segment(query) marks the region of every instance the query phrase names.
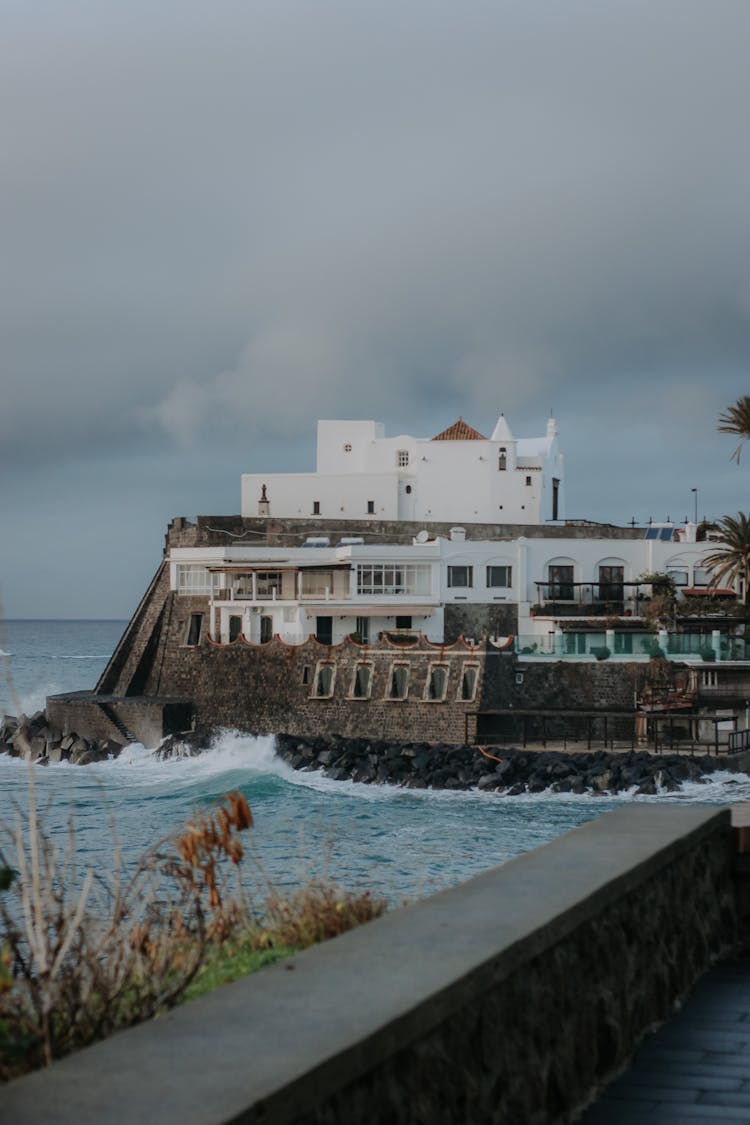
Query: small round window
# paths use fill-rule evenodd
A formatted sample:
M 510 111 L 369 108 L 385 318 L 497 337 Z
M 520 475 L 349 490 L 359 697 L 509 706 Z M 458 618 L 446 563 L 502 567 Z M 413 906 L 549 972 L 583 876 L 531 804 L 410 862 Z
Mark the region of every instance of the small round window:
M 408 483 L 405 487 L 405 490 L 406 494 L 411 494 L 412 490 L 412 486 Z

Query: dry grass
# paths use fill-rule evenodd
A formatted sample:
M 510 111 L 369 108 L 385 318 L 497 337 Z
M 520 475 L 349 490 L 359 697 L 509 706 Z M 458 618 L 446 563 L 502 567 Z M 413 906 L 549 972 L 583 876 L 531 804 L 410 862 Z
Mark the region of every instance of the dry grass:
M 246 851 L 240 835 L 252 827 L 252 814 L 242 793 L 228 794 L 218 808 L 200 815 L 144 854 L 133 872 L 125 873 L 118 848 L 110 871 L 104 874 L 79 868 L 73 823 L 62 847 L 44 834 L 37 808 L 33 767 L 29 767 L 29 814 L 6 831 L 7 845 L 0 853 L 0 870 L 11 872 L 9 886 L 0 888 L 0 1078 L 7 1078 L 51 1062 L 73 1050 L 150 1017 L 176 1003 L 280 956 L 339 934 L 384 912 L 385 903 L 368 894 L 344 893 L 328 880 L 313 881 L 286 896 L 271 887 L 257 859 L 253 870 L 261 893 L 254 908 L 242 886 L 240 871 Z

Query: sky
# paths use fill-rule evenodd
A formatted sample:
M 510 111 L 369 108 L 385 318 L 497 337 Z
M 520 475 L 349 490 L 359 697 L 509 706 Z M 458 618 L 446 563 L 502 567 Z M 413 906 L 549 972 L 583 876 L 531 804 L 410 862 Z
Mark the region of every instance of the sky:
M 713 518 L 750 507 L 750 447 L 739 466 L 729 461 L 735 442 L 716 430 L 718 414 L 750 388 L 750 148 L 748 141 L 750 6 L 746 0 L 461 0 L 236 0 L 127 0 L 4 0 L 0 7 L 0 528 L 0 598 L 7 617 L 127 617 L 160 561 L 165 525 L 174 515 L 237 513 L 241 472 L 312 471 L 317 418 L 376 418 L 392 433 L 430 437 L 461 416 L 485 434 L 503 410 L 516 436 L 540 435 L 554 410 L 567 463 L 567 515 L 617 523 L 691 516 L 697 487 L 700 514 Z

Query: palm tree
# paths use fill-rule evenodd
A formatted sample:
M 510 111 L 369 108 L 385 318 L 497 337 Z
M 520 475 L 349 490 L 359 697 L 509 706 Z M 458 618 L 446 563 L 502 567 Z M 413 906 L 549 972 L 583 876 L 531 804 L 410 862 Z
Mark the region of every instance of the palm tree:
M 711 536 L 718 545 L 718 549 L 705 556 L 703 562 L 705 567 L 713 572 L 710 586 L 715 588 L 722 582 L 737 585 L 740 578 L 744 582 L 742 602 L 747 606 L 750 589 L 750 517 L 739 511 L 736 517 L 726 516 L 717 521 L 718 535 Z
M 735 404 L 727 408 L 725 412 L 719 416 L 719 432 L 735 434 L 741 437 L 740 443 L 732 455 L 732 459 L 736 459 L 739 465 L 741 451 L 744 441 L 750 439 L 750 395 L 742 395 Z

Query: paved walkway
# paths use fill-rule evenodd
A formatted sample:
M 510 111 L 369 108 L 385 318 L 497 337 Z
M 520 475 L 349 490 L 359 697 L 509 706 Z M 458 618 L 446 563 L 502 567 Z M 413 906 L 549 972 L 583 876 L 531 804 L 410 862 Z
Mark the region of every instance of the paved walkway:
M 643 1043 L 629 1070 L 607 1088 L 597 1102 L 580 1119 L 579 1125 L 725 1125 L 737 1122 L 750 1123 L 750 962 L 749 958 L 719 965 L 703 977 L 680 1011 Z

